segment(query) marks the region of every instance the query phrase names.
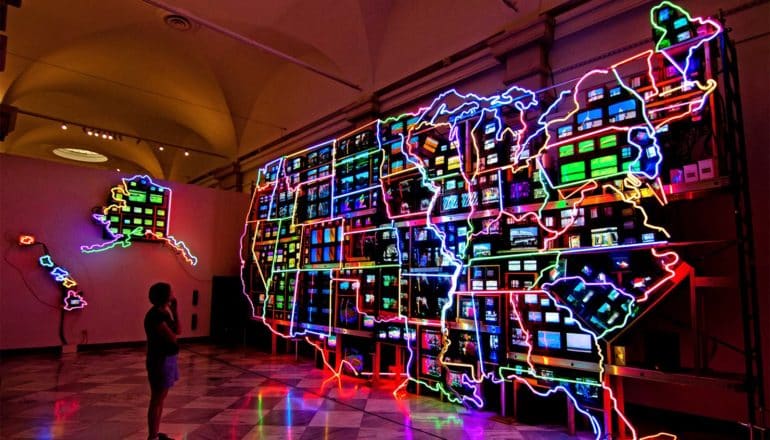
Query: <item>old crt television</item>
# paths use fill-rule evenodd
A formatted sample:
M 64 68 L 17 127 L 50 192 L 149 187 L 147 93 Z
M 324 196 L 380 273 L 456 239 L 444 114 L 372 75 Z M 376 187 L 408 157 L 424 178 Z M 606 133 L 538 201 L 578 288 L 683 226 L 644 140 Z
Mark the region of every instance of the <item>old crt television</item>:
M 499 308 L 500 304 L 498 297 L 484 297 L 484 323 L 489 324 L 495 325 L 499 325 L 499 318 L 500 312 Z
M 465 297 L 461 297 L 459 301 L 459 314 L 461 319 L 472 320 L 476 319 L 478 315 L 479 305 L 479 300 L 474 298 Z
M 604 98 L 604 93 L 605 91 L 603 87 L 599 87 L 589 90 L 587 93 L 587 102 L 593 102 L 601 100 Z
M 487 334 L 487 359 L 492 362 L 498 362 L 500 355 L 500 335 L 496 334 Z
M 538 246 L 538 228 L 535 226 L 528 226 L 526 227 L 515 227 L 510 229 L 509 237 L 511 246 L 517 248 L 533 248 Z
M 579 333 L 575 333 L 567 332 L 566 335 L 566 348 L 568 351 L 583 352 L 587 353 L 592 351 L 593 346 L 590 334 Z
M 492 248 L 490 243 L 478 243 L 473 245 L 473 257 L 480 257 L 491 256 Z
M 446 379 L 447 385 L 453 388 L 458 390 L 462 390 L 466 388 L 466 387 L 463 383 L 462 379 L 463 373 L 457 372 L 448 369 Z
M 487 204 L 494 203 L 499 201 L 499 189 L 496 185 L 491 187 L 483 188 L 482 191 L 482 203 Z
M 463 357 L 473 357 L 476 355 L 478 346 L 477 345 L 477 341 L 474 333 L 468 332 L 460 332 L 457 338 L 457 346 L 458 354 Z
M 608 112 L 609 122 L 613 123 L 636 118 L 637 114 L 637 101 L 634 99 L 629 99 L 609 105 Z
M 556 331 L 547 331 L 541 330 L 537 332 L 537 343 L 539 348 L 548 349 L 561 349 L 562 346 L 561 341 L 561 333 Z
M 592 246 L 596 247 L 601 246 L 612 246 L 617 245 L 618 241 L 618 236 L 617 227 L 608 227 L 604 228 L 591 229 Z
M 582 111 L 577 114 L 577 131 L 584 131 L 593 128 L 601 127 L 603 124 L 603 109 L 599 108 Z
M 545 312 L 545 322 L 548 323 L 552 323 L 556 324 L 560 323 L 560 316 L 559 312 Z
M 421 365 L 421 376 L 427 376 L 436 378 L 440 378 L 442 375 L 441 371 L 441 367 L 436 357 L 432 356 L 422 356 Z
M 422 334 L 421 343 L 421 349 L 429 351 L 436 351 L 441 350 L 442 346 L 442 339 L 440 331 L 428 330 L 423 330 Z
M 523 182 L 515 182 L 510 185 L 510 195 L 511 199 L 516 200 L 528 199 L 531 195 L 530 190 L 530 184 L 527 180 Z
M 365 316 L 363 319 L 363 327 L 369 329 L 374 328 L 375 324 L 375 318 L 371 316 Z
M 557 130 L 557 137 L 560 139 L 568 137 L 572 135 L 573 133 L 573 129 L 572 125 L 566 125 L 559 127 Z
M 456 194 L 452 194 L 450 195 L 446 195 L 442 197 L 441 212 L 446 212 L 458 209 L 459 207 L 459 196 Z
M 515 347 L 529 347 L 527 340 L 526 335 L 522 329 L 518 327 L 511 327 L 511 345 Z
M 387 333 L 389 341 L 390 340 L 398 340 L 402 339 L 402 330 L 400 326 L 396 325 L 390 325 L 387 329 Z

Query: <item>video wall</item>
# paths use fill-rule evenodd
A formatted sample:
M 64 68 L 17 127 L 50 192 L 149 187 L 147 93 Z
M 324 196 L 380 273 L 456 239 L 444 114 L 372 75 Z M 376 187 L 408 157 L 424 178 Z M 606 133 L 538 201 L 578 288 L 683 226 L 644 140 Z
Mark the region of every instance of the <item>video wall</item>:
M 610 410 L 629 431 L 635 429 L 618 407 L 604 367 L 611 361 L 605 345 L 680 281 L 681 257 L 672 249 L 673 238 L 665 228 L 668 197 L 716 176 L 716 155 L 708 148 L 672 155 L 685 132 L 713 123 L 708 104 L 717 85 L 707 55 L 722 27 L 712 19 L 694 18 L 671 2 L 663 2 L 650 10 L 654 48 L 589 72 L 560 88 L 537 92 L 514 86 L 499 94 L 485 97 L 449 89 L 415 112 L 376 120 L 340 137 L 273 160 L 260 171 L 244 233 L 242 278 L 256 317 L 282 337 L 305 337 L 320 349 L 341 353 L 338 373 L 369 376 L 378 368 L 373 341 L 405 351 L 405 379 L 398 389 L 414 384 L 444 394 L 449 400 L 484 407 L 484 384 L 516 381 L 540 396 L 562 391 L 586 417 L 598 439 L 603 431 L 601 412 Z

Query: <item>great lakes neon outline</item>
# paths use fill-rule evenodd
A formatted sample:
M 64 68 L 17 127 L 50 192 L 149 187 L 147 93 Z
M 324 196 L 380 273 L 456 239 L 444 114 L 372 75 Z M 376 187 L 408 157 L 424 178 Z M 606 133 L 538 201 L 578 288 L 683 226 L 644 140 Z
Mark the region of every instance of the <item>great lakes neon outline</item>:
M 441 393 L 450 401 L 482 407 L 481 382 L 516 381 L 540 396 L 563 391 L 579 412 L 587 417 L 597 439 L 603 437 L 602 423 L 581 392 L 592 395 L 600 392 L 608 408 L 635 439 L 640 436 L 621 410 L 609 384 L 602 344 L 607 336 L 625 327 L 650 300 L 675 282 L 681 261 L 677 253 L 667 248 L 670 232 L 652 223 L 644 205 L 669 203 L 660 174 L 663 155 L 657 137 L 675 122 L 698 114 L 717 86 L 713 78 L 698 78 L 693 67 L 696 54 L 723 31 L 714 19 L 694 17 L 667 0 L 650 9 L 650 17 L 656 36 L 655 48 L 632 56 L 603 69 L 595 69 L 580 77 L 571 88 L 559 91 L 554 100 L 531 124 L 525 114 L 538 106 L 537 93 L 515 86 L 489 98 L 450 89 L 416 112 L 379 120 L 352 133 L 375 127 L 377 148 L 355 154 L 379 158 L 377 179 L 387 218 L 382 224 L 345 228 L 355 219 L 335 211 L 335 199 L 371 189 L 367 187 L 337 194 L 335 173 L 350 156 L 337 160 L 335 147 L 349 140 L 348 134 L 271 161 L 260 172 L 241 242 L 242 281 L 253 312 L 279 337 L 304 338 L 322 352 L 323 339 L 335 337 L 333 293 L 329 295 L 329 325 L 303 325 L 296 307 L 303 272 L 326 273 L 330 293 L 338 282 L 350 283 L 355 295 L 356 313 L 379 324 L 396 323 L 403 326 L 403 335 L 411 335 L 417 327 L 436 323 L 402 314 L 402 280 L 420 277 L 450 280 L 437 325 L 443 338 L 438 360 L 442 372 L 459 374 L 461 392 L 441 380 L 430 381 L 412 373 L 416 361 L 416 342 L 407 337 L 407 378 L 393 391 L 396 395 L 411 382 Z M 536 353 L 535 335 L 525 314 L 527 296 L 554 305 L 564 322 L 571 321 L 575 334 L 590 337 L 591 359 L 599 366 L 596 372 L 557 375 L 546 367 L 549 356 Z M 637 219 L 647 239 L 640 242 L 622 243 L 601 238 L 590 246 L 557 248 L 557 243 L 589 217 L 586 200 L 599 192 L 615 195 L 617 203 Z M 613 172 L 561 182 L 557 169 L 545 162 L 560 148 L 609 135 L 623 137 L 629 153 Z M 509 301 L 513 322 L 517 325 L 525 351 L 507 365 L 488 367 L 475 300 L 496 293 Z M 417 134 L 433 128 L 447 133 L 448 147 L 460 165 L 452 175 L 461 177 L 470 212 L 454 215 L 433 215 L 443 191 L 441 183 L 449 174 L 436 175 L 426 149 L 417 141 Z M 556 135 L 562 125 L 577 121 L 576 115 L 588 109 L 582 99 L 586 91 L 600 83 L 628 96 L 640 118 L 578 128 L 579 133 L 562 137 Z M 534 283 L 525 288 L 489 290 L 459 289 L 464 282 L 471 282 L 470 269 L 492 262 L 497 263 L 535 261 Z M 373 315 L 361 308 L 362 279 L 342 275 L 343 270 L 391 270 L 397 273 L 396 313 Z M 544 244 L 528 252 L 488 255 L 472 250 L 479 240 L 490 240 L 499 224 L 534 225 Z M 395 239 L 395 262 L 366 264 L 345 260 L 345 245 L 355 234 L 384 232 Z M 402 231 L 411 234 L 412 223 L 431 230 L 440 243 L 438 271 L 427 273 L 410 266 Z M 534 168 L 543 195 L 534 210 L 504 205 L 502 173 L 518 174 Z M 305 231 L 326 225 L 340 231 L 338 258 L 330 264 L 303 264 Z M 331 213 L 319 219 L 304 221 L 297 217 L 304 190 L 328 179 L 331 183 Z M 427 195 L 425 208 L 403 211 L 395 200 L 396 189 L 386 183 L 415 170 Z M 495 142 L 510 139 L 511 164 L 494 167 L 481 167 L 480 130 L 486 131 L 492 120 Z M 305 181 L 290 171 L 293 161 L 332 146 L 331 173 Z M 277 275 L 293 281 L 294 289 L 287 312 L 288 327 L 279 327 L 267 314 Z M 457 328 L 475 333 L 475 362 L 464 362 L 449 354 Z M 638 267 L 632 260 L 644 260 L 641 271 L 623 282 L 611 279 L 593 263 L 611 255 L 624 257 L 612 262 L 621 268 Z M 482 192 L 481 177 L 497 175 L 497 205 L 483 209 L 476 194 Z M 470 297 L 473 310 L 471 325 L 451 324 L 449 314 L 460 298 Z M 246 271 L 256 270 L 264 297 L 256 305 L 250 296 Z M 577 305 L 594 297 L 609 298 L 604 318 Z M 344 370 L 357 375 L 372 375 L 345 359 L 334 368 L 324 356 L 322 361 L 338 377 Z M 464 223 L 465 233 L 449 243 L 446 222 Z M 661 86 L 653 68 L 662 65 L 675 73 Z M 632 68 L 645 72 L 636 78 L 649 85 L 632 84 L 626 72 Z M 386 141 L 384 130 L 401 123 L 401 132 Z M 279 194 L 291 196 L 290 208 L 279 211 Z M 492 211 L 489 221 L 479 227 L 476 212 Z M 276 270 L 279 253 L 295 266 Z M 397 156 L 404 164 L 389 168 L 389 158 Z M 267 225 L 273 232 L 266 237 L 257 234 Z M 550 224 L 548 214 L 562 213 Z M 290 242 L 296 245 L 285 249 L 280 246 Z M 643 438 L 672 435 L 661 433 Z

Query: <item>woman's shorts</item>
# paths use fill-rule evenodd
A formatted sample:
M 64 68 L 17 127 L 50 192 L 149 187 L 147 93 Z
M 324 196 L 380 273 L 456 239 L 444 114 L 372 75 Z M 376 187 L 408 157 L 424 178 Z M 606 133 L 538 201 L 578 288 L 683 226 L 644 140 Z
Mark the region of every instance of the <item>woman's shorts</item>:
M 147 368 L 150 385 L 153 389 L 169 389 L 179 379 L 178 364 L 178 355 L 172 355 L 153 359 L 147 359 Z

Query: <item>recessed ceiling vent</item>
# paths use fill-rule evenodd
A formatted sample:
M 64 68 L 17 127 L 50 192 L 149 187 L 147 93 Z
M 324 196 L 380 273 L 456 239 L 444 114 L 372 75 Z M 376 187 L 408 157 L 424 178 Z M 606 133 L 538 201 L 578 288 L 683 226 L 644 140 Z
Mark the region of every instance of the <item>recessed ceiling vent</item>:
M 181 15 L 175 14 L 168 14 L 163 17 L 164 22 L 170 27 L 178 31 L 187 31 L 192 28 L 192 24 L 189 19 Z

